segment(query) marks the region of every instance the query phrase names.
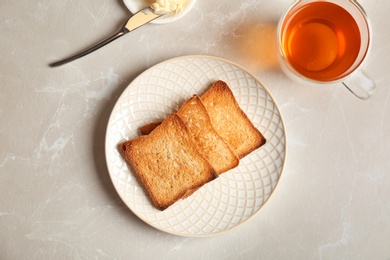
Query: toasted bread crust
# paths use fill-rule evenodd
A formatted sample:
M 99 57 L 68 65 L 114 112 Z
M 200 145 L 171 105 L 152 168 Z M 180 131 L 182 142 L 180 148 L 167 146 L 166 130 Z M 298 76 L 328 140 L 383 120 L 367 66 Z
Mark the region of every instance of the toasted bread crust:
M 139 128 L 140 133 L 143 135 L 147 135 L 151 133 L 155 128 L 161 124 L 161 121 L 157 121 L 159 122 L 153 122 L 145 125 Z
M 153 202 L 157 208 L 164 210 L 181 198 L 189 190 L 197 189 L 218 176 L 209 163 L 197 149 L 194 144 L 190 133 L 184 123 L 177 114 L 171 114 L 152 132 L 146 136 L 141 136 L 133 140 L 128 141 L 120 145 L 120 150 L 125 159 L 133 168 L 149 193 Z

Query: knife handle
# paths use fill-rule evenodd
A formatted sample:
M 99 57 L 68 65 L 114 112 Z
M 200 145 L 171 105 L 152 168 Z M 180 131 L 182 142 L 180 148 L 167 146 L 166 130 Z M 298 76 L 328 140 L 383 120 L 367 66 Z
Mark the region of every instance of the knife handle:
M 56 67 L 72 61 L 82 57 L 100 48 L 117 39 L 129 32 L 126 28 L 121 28 L 121 30 L 115 34 L 98 43 L 83 51 L 68 58 L 49 64 L 50 67 Z

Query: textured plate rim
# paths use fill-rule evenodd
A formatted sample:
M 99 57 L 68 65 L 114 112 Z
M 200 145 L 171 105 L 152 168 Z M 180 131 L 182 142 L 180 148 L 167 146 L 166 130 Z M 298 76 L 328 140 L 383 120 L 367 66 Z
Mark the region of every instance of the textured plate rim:
M 129 208 L 131 212 L 143 221 L 143 222 L 156 229 L 166 233 L 178 236 L 195 238 L 196 237 L 208 237 L 226 233 L 248 222 L 263 209 L 274 194 L 279 184 L 283 174 L 285 166 L 287 154 L 287 140 L 285 124 L 282 114 L 274 98 L 267 88 L 256 76 L 240 65 L 236 63 L 226 59 L 209 55 L 186 55 L 165 60 L 154 65 L 146 69 L 133 79 L 123 91 L 117 100 L 111 111 L 108 122 L 107 123 L 105 139 L 105 154 L 107 169 L 112 183 L 117 193 L 125 205 Z M 280 118 L 280 122 L 283 128 L 284 154 L 283 161 L 280 170 L 279 176 L 275 186 L 268 197 L 258 209 L 253 214 L 243 221 L 233 226 L 220 231 L 204 234 L 185 234 L 178 232 L 172 231 L 156 225 L 145 218 L 126 203 L 126 200 L 118 190 L 108 166 L 109 164 L 107 153 L 108 153 L 108 132 L 109 124 L 113 115 L 115 107 L 126 91 L 131 85 L 145 74 L 161 65 L 183 59 L 208 59 L 220 61 L 236 67 L 240 69 L 249 75 L 260 84 L 272 101 L 277 111 Z

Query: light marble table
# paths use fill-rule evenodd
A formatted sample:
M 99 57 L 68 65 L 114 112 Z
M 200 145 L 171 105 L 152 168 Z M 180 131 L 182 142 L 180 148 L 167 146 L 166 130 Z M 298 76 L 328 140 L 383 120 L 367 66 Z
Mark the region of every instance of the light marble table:
M 372 49 L 365 65 L 366 72 L 376 81 L 377 91 L 369 101 L 360 101 L 342 87 L 311 88 L 294 83 L 281 73 L 275 61 L 275 28 L 279 18 L 292 1 L 251 0 L 229 1 L 197 1 L 193 9 L 179 21 L 163 25 L 148 25 L 75 62 L 53 69 L 48 64 L 73 53 L 113 33 L 130 14 L 122 1 L 87 0 L 83 1 L 22 0 L 0 2 L 0 142 L 0 259 L 380 259 L 390 259 L 390 24 L 389 19 L 390 1 L 360 0 L 371 20 L 373 32 Z M 190 54 L 199 54 L 217 56 L 240 64 L 259 78 L 273 95 L 285 121 L 287 140 L 287 157 L 282 178 L 271 199 L 256 216 L 246 223 L 226 233 L 206 238 L 187 238 L 167 234 L 149 226 L 134 215 L 121 200 L 111 182 L 105 161 L 104 144 L 106 127 L 110 113 L 119 96 L 133 79 L 146 69 L 167 59 Z

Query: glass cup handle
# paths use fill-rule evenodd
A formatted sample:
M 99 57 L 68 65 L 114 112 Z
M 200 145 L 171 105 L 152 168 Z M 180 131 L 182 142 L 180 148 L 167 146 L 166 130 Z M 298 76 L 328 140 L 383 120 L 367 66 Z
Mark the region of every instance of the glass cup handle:
M 376 87 L 375 83 L 371 78 L 366 75 L 366 73 L 361 70 L 359 70 L 354 76 L 343 81 L 342 84 L 351 92 L 357 97 L 364 100 L 368 99 L 373 93 Z

